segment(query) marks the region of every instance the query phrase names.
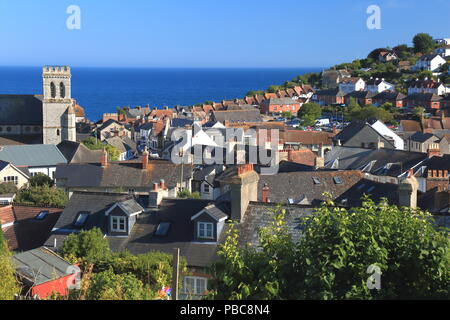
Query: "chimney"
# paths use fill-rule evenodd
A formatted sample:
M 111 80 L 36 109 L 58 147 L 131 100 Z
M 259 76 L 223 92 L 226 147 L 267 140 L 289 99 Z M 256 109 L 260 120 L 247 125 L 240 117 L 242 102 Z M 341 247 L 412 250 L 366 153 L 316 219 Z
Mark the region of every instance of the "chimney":
M 146 147 L 145 149 L 142 156 L 142 168 L 143 170 L 147 170 L 148 169 L 149 161 L 149 153 Z
M 314 161 L 315 162 L 314 166 L 316 170 L 321 169 L 325 167 L 325 161 L 323 157 L 316 157 Z
M 157 208 L 161 203 L 164 198 L 164 197 L 168 197 L 168 190 L 166 189 L 162 189 L 158 183 L 154 181 L 152 189 L 149 193 L 149 202 L 148 206 L 152 208 Z
M 158 183 L 153 183 L 153 186 L 152 191 L 156 191 L 157 193 L 158 190 L 158 186 L 159 188 Z
M 257 201 L 258 197 L 258 186 L 259 176 L 253 169 L 253 164 L 238 165 L 236 174 L 219 181 L 222 186 L 229 185 L 231 190 L 231 219 L 235 221 L 240 222 L 244 220 L 246 211 L 250 202 L 253 201 Z
M 431 158 L 435 156 L 441 156 L 440 151 L 439 149 L 433 148 L 429 148 L 427 151 L 428 158 Z
M 294 150 L 291 148 L 290 148 L 286 151 L 288 151 L 288 161 L 293 162 L 294 160 Z
M 159 187 L 163 190 L 167 189 L 166 188 L 165 184 L 165 180 L 163 179 L 161 179 L 160 182 Z
M 265 183 L 262 189 L 262 202 L 267 203 L 269 202 L 269 193 L 270 189 L 267 184 L 268 183 Z
M 336 125 L 333 125 L 332 129 L 332 133 L 335 135 L 338 133 Z
M 103 149 L 101 157 L 101 167 L 106 168 L 108 165 L 108 154 L 106 150 L 107 149 Z
M 427 174 L 426 183 L 426 191 L 428 191 L 437 188 L 438 191 L 446 191 L 449 189 L 449 185 L 448 170 L 428 170 Z
M 414 176 L 413 170 L 410 168 L 407 178 L 402 181 L 399 185 L 398 189 L 399 197 L 399 206 L 411 207 L 412 208 L 417 208 L 417 195 L 419 184 L 417 180 Z

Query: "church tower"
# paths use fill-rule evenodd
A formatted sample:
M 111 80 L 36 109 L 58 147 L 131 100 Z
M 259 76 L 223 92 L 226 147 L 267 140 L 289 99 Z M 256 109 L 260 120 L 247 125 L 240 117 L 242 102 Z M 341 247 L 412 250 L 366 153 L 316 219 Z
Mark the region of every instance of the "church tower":
M 72 106 L 73 102 L 71 96 L 71 72 L 70 67 L 66 66 L 57 67 L 53 66 L 45 66 L 43 70 L 43 144 L 57 144 L 64 140 L 76 141 L 75 115 Z

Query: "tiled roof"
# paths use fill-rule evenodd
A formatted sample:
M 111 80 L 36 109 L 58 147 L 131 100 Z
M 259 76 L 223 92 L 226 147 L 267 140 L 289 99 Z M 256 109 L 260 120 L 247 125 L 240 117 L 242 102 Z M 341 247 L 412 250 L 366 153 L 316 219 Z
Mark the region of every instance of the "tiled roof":
M 280 132 L 280 139 L 286 143 L 291 142 L 300 143 L 306 145 L 320 145 L 318 144 L 328 145 L 332 144 L 332 140 L 328 132 L 313 131 L 291 130 L 285 130 Z
M 215 120 L 221 122 L 221 123 L 230 122 L 259 122 L 261 121 L 261 117 L 260 112 L 258 109 L 251 109 L 247 110 L 243 110 L 223 111 L 214 111 L 213 114 Z
M 66 140 L 57 145 L 58 148 L 63 155 L 67 159 L 68 163 L 94 163 L 98 162 L 101 157 L 102 150 L 91 150 L 82 144 L 78 142 L 74 142 Z
M 415 132 L 422 131 L 421 125 L 419 121 L 411 120 L 401 120 L 400 123 L 400 125 L 403 129 L 403 131 L 408 132 Z
M 10 250 L 17 250 L 21 251 L 26 250 L 30 250 L 42 246 L 49 236 L 53 227 L 58 219 L 63 209 L 55 208 L 49 208 L 26 206 L 14 205 L 12 208 L 15 220 L 15 224 L 3 230 L 9 246 Z M 48 211 L 48 213 L 43 220 L 36 220 L 35 218 L 41 211 Z

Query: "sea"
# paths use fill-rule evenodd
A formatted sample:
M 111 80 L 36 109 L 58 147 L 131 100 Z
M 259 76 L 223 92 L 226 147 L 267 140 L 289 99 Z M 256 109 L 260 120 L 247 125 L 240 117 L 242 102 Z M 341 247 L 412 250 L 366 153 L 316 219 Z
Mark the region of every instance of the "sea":
M 144 106 L 148 105 L 159 108 L 166 106 L 173 107 L 177 105 L 187 106 L 208 101 L 218 101 L 244 97 L 249 90 L 265 90 L 270 85 L 279 85 L 300 75 L 311 72 L 320 72 L 324 68 L 206 68 L 202 69 L 186 68 L 98 68 L 72 67 L 72 98 L 76 99 L 78 104 L 84 107 L 87 117 L 94 122 L 100 119 L 103 113 L 116 112 L 118 106 Z M 0 67 L 0 94 L 42 94 L 41 67 Z

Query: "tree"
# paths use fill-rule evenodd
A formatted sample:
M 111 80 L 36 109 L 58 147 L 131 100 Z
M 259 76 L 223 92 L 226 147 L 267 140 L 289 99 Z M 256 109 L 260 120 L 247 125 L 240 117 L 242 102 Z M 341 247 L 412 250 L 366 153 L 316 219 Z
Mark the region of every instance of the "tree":
M 17 186 L 12 182 L 3 182 L 5 183 L 0 183 L 0 194 L 14 193 L 14 195 L 17 191 Z
M 29 181 L 30 186 L 35 187 L 39 186 L 41 187 L 47 185 L 45 186 L 53 187 L 54 183 L 53 179 L 46 175 L 41 173 L 38 173 L 38 174 L 30 178 Z
M 74 263 L 79 262 L 87 264 L 94 263 L 106 257 L 110 252 L 108 240 L 106 239 L 100 229 L 96 228 L 89 230 L 84 230 L 79 233 L 72 233 L 67 237 L 59 251 L 62 257 Z
M 416 120 L 421 120 L 424 116 L 425 112 L 425 108 L 421 107 L 422 106 L 418 106 L 413 109 L 413 115 Z
M 104 149 L 107 151 L 109 159 L 113 161 L 117 161 L 118 160 L 120 156 L 120 152 L 117 148 L 113 146 L 108 144 L 104 144 L 95 138 L 93 137 L 88 137 L 82 141 L 83 145 L 84 145 L 91 150 L 100 150 Z
M 116 274 L 109 270 L 95 274 L 94 274 L 90 280 L 90 284 L 86 296 L 88 300 L 142 300 L 151 298 L 151 294 L 150 290 L 146 289 L 141 281 L 134 275 L 130 273 L 120 274 Z
M 322 115 L 322 110 L 320 105 L 315 103 L 304 103 L 298 112 L 298 116 L 302 121 L 302 125 L 306 126 L 310 126 L 315 124 L 316 120 Z
M 414 50 L 417 53 L 424 53 L 424 54 L 428 53 L 436 47 L 436 45 L 432 38 L 429 34 L 425 33 L 419 33 L 413 38 Z
M 384 122 L 388 123 L 392 123 L 394 119 L 392 114 L 388 111 L 382 108 L 379 108 L 373 105 L 368 105 L 361 108 L 357 109 L 356 108 L 351 110 L 349 114 L 350 120 L 366 120 L 371 118 L 375 118 Z
M 5 239 L 0 224 L 0 280 L 0 300 L 10 300 L 14 299 L 15 294 L 19 293 L 20 289 L 18 282 L 15 276 L 15 270 L 12 264 L 11 259 L 11 254 L 9 251 L 7 243 Z
M 301 220 L 302 237 L 297 243 L 292 240 L 285 222 L 285 211 L 280 208 L 268 214 L 272 217 L 272 223 L 259 231 L 259 248 L 238 246 L 238 235 L 234 227 L 229 228 L 227 240 L 219 249 L 219 260 L 213 267 L 212 298 L 225 299 L 412 299 L 435 298 L 449 299 L 450 295 L 450 230 L 437 227 L 429 213 L 407 207 L 390 206 L 383 200 L 379 205 L 365 197 L 361 207 L 348 209 L 337 207 L 329 200 L 312 214 Z M 370 275 L 367 271 L 370 267 L 381 270 L 381 290 L 370 290 L 367 284 Z
M 47 185 L 31 187 L 25 189 L 21 189 L 16 195 L 15 202 L 24 204 L 28 204 L 40 206 L 45 206 L 64 207 L 68 201 L 68 196 L 64 190 L 59 188 L 51 187 Z
M 191 192 L 187 190 L 182 190 L 178 192 L 177 195 L 178 198 L 189 199 L 200 199 L 201 197 L 200 193 L 198 192 Z

